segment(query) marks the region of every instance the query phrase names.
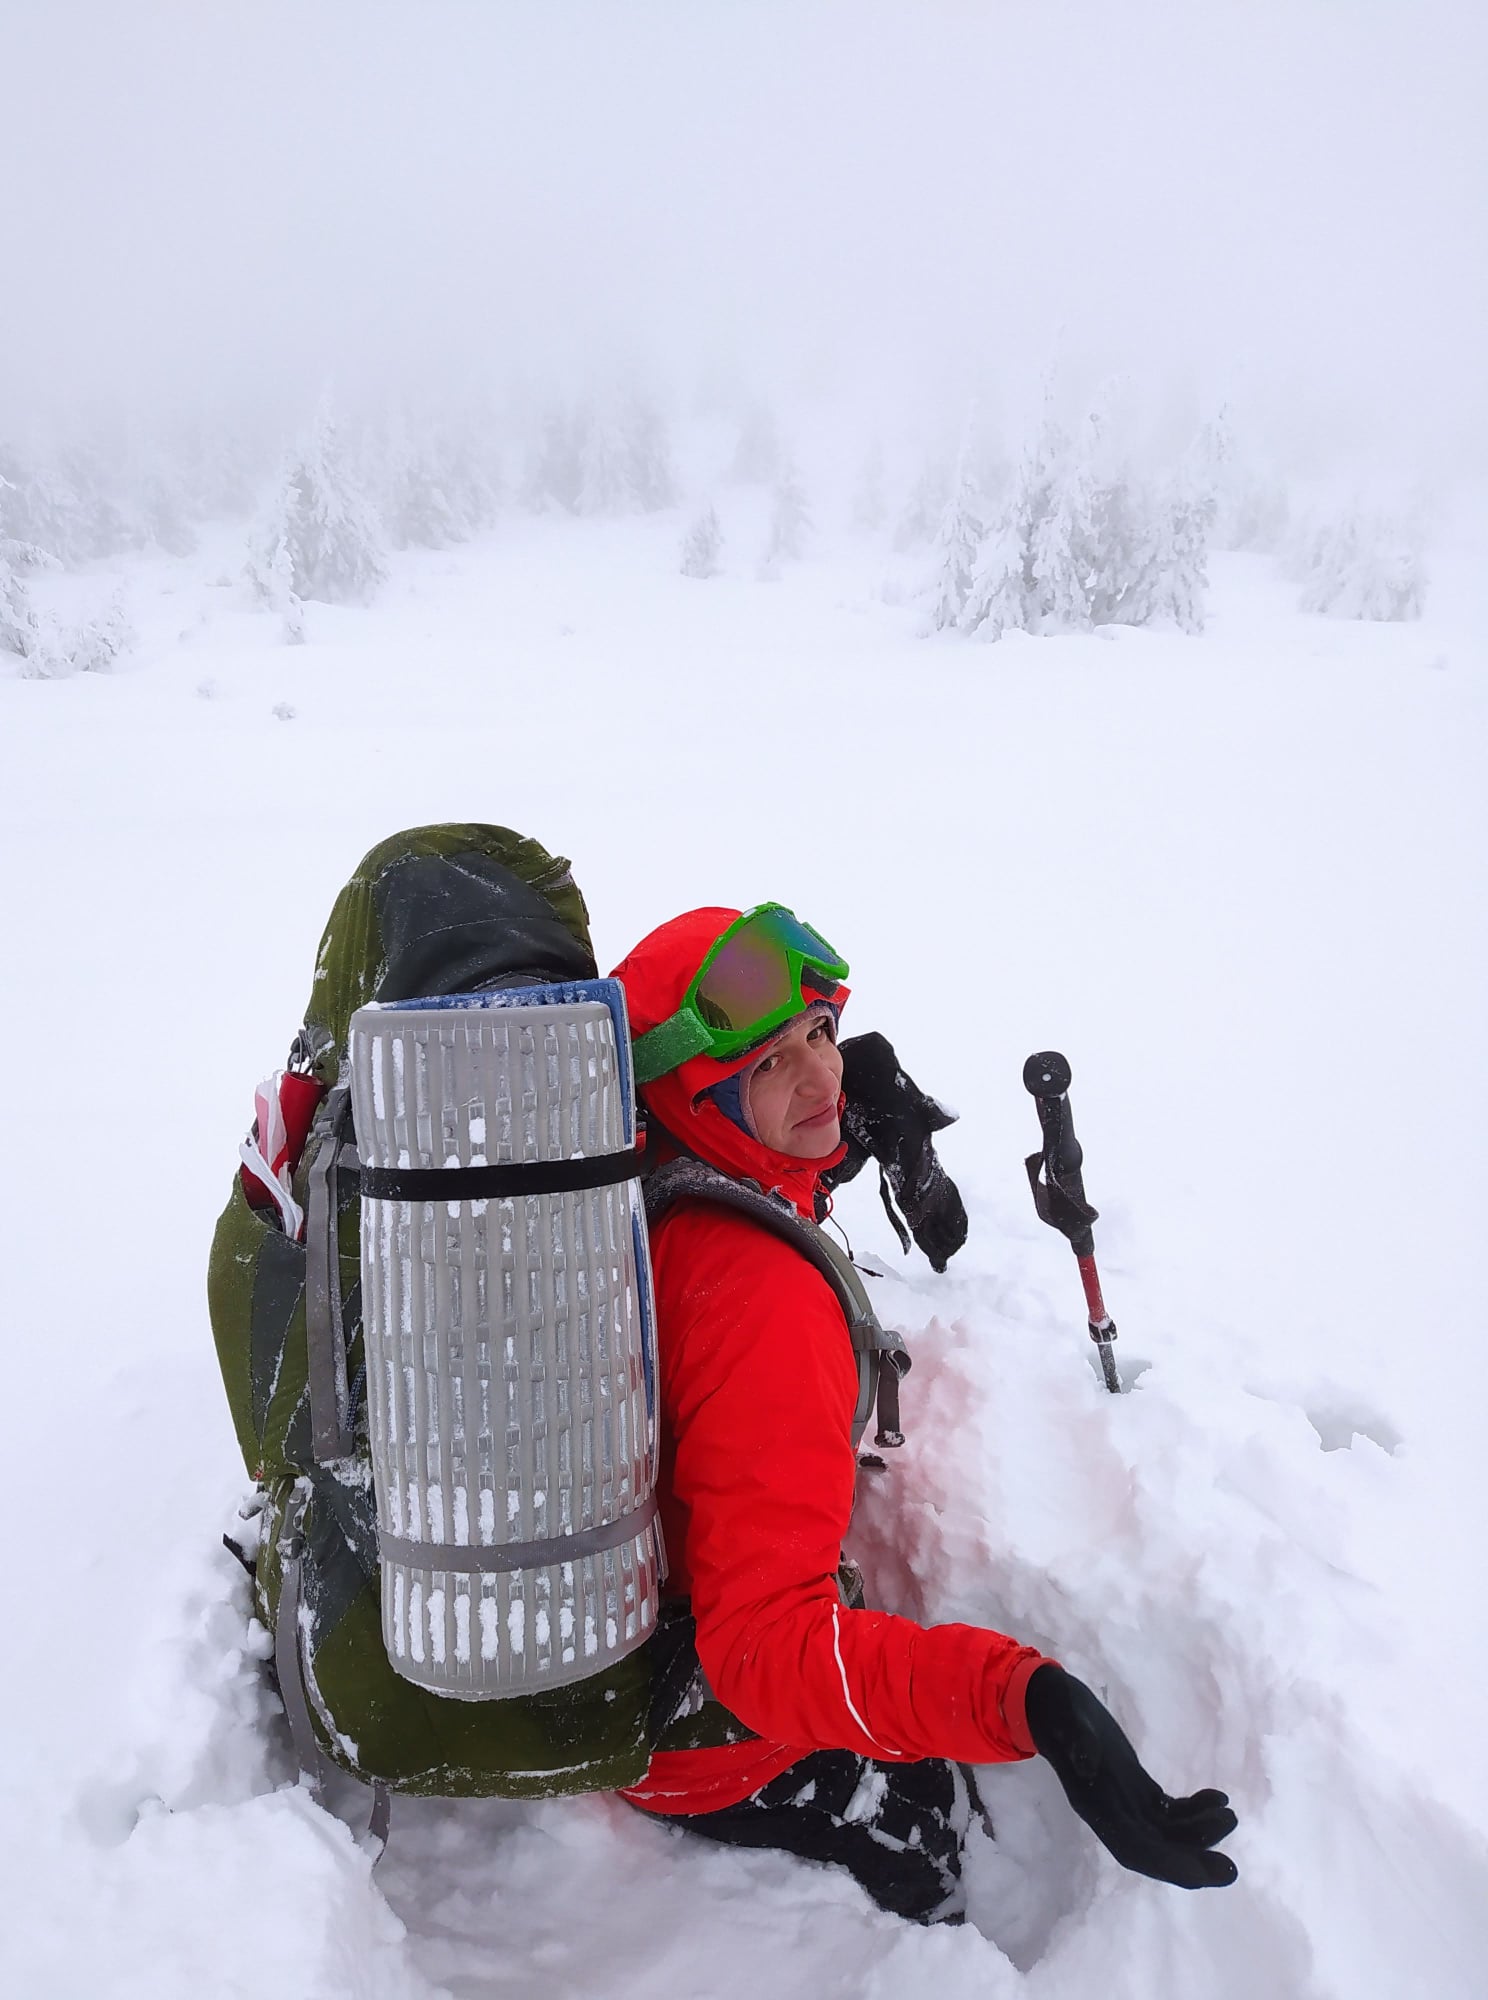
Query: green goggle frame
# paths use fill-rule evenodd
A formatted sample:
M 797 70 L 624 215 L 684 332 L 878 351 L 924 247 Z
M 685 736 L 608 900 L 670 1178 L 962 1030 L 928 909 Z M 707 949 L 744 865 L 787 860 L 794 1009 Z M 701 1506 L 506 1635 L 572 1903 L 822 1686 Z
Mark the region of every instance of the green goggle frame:
M 747 1051 L 811 1004 L 805 989 L 808 972 L 818 976 L 811 984 L 827 998 L 850 969 L 826 941 L 782 904 L 761 904 L 744 913 L 712 944 L 675 1013 L 633 1042 L 635 1081 L 645 1085 L 701 1053 L 726 1061 Z

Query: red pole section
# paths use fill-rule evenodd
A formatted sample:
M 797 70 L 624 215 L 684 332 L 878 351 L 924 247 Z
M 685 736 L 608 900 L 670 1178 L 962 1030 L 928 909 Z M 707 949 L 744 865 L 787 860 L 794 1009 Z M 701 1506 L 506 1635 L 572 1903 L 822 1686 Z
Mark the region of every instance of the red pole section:
M 1078 1257 L 1077 1262 L 1087 1302 L 1088 1314 L 1092 1328 L 1102 1330 L 1111 1323 L 1103 1300 L 1100 1282 L 1093 1254 Z

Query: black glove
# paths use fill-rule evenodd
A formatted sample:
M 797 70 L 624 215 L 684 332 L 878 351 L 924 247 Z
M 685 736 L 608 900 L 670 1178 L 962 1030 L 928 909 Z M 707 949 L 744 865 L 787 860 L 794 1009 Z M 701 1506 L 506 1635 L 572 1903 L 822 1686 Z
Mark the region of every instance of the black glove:
M 968 1223 L 959 1193 L 936 1156 L 931 1135 L 954 1122 L 954 1115 L 921 1090 L 901 1068 L 892 1046 L 881 1034 L 871 1033 L 841 1042 L 845 1104 L 842 1126 L 849 1152 L 839 1165 L 822 1176 L 828 1189 L 853 1178 L 870 1156 L 880 1162 L 880 1186 L 885 1209 L 906 1252 L 911 1234 L 938 1273 L 966 1240 Z
M 1028 1726 L 1038 1752 L 1052 1764 L 1071 1805 L 1123 1867 L 1182 1887 L 1225 1886 L 1237 1879 L 1237 1868 L 1227 1855 L 1210 1851 L 1239 1824 L 1225 1793 L 1208 1788 L 1182 1800 L 1168 1797 L 1142 1767 L 1130 1742 L 1101 1701 L 1085 1684 L 1051 1662 L 1039 1666 L 1028 1680 L 1025 1703 Z

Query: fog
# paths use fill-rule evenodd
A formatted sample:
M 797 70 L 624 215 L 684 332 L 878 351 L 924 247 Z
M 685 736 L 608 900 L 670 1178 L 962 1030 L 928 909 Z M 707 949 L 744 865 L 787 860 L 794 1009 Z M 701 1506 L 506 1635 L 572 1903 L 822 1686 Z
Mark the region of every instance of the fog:
M 1182 419 L 1226 398 L 1249 409 L 1279 452 L 1381 461 L 1411 476 L 1476 468 L 1488 454 L 1484 390 L 1488 28 L 1477 0 L 1251 0 L 1251 4 L 765 4 L 376 4 L 10 3 L 0 11 L 4 95 L 0 429 L 123 413 L 145 430 L 189 413 L 295 408 L 321 388 L 568 391 L 599 374 L 638 369 L 682 406 L 711 384 L 906 430 L 952 417 L 970 395 L 1012 411 L 1054 370 L 1077 384 L 1119 374 Z

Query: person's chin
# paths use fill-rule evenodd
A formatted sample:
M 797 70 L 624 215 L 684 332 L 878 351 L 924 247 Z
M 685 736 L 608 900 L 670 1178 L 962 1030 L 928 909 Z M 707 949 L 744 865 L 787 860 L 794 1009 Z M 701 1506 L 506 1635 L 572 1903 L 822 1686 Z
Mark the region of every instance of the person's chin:
M 807 1125 L 799 1128 L 794 1136 L 793 1150 L 801 1157 L 811 1159 L 823 1158 L 836 1151 L 840 1143 L 840 1121 L 835 1115 L 830 1121 L 820 1126 Z

